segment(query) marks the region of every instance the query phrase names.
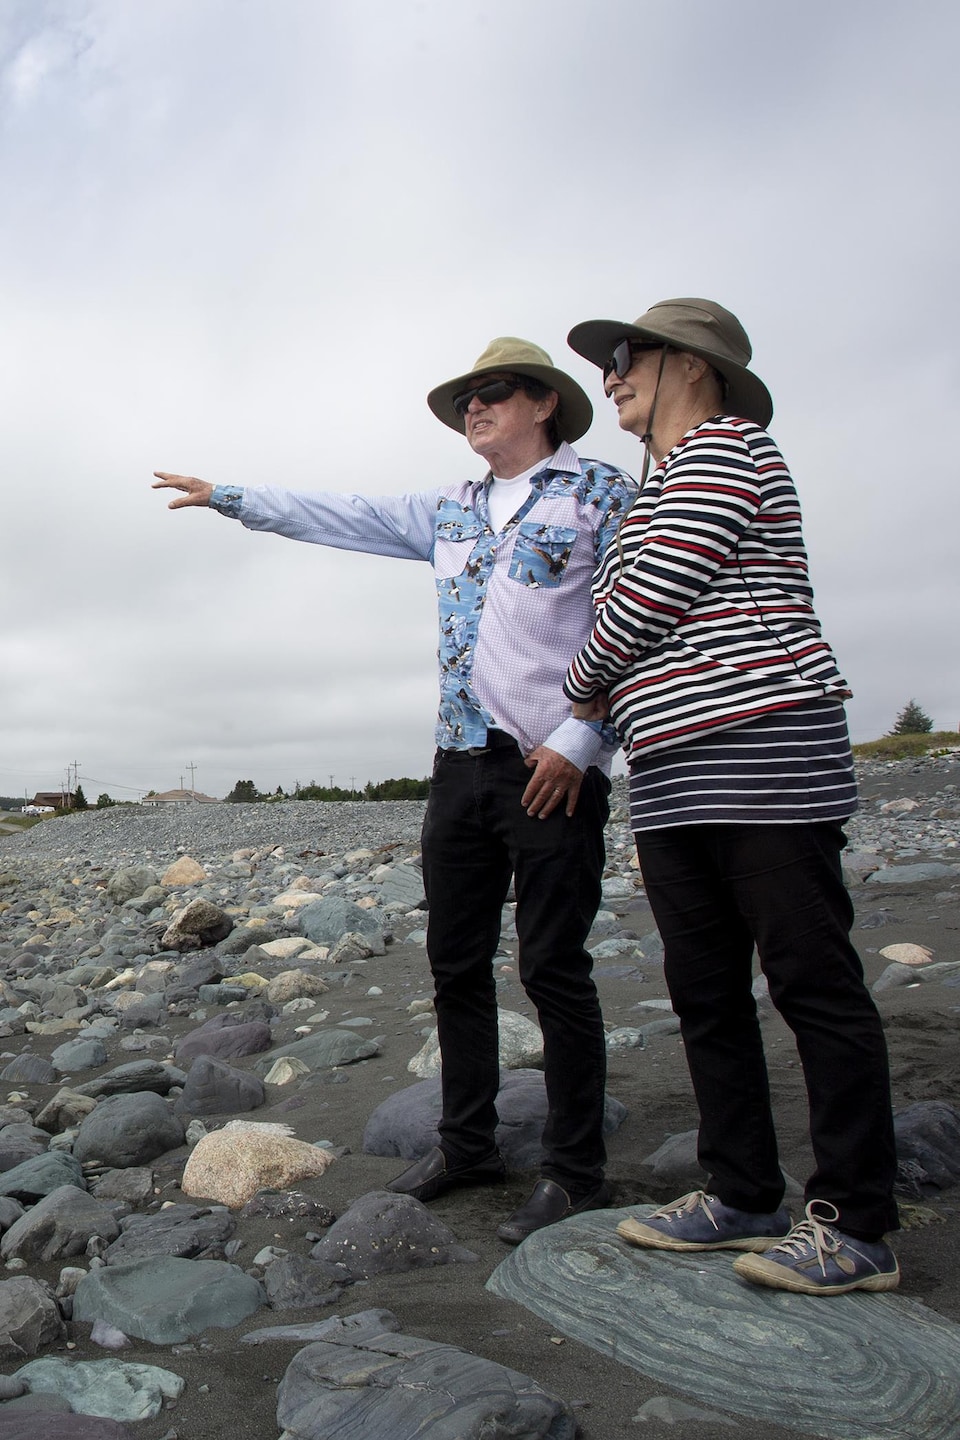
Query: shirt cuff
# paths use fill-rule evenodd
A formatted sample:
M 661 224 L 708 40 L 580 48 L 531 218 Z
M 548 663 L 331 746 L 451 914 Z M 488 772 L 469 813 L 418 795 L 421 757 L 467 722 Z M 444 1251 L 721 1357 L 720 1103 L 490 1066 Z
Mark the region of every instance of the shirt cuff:
M 608 762 L 614 750 L 605 745 L 603 736 L 600 732 L 600 722 L 591 722 L 569 717 L 543 742 L 545 747 L 557 752 L 584 773 L 593 764 Z
M 229 518 L 239 518 L 243 502 L 243 487 L 218 485 L 214 487 L 209 500 L 209 507 L 215 509 Z

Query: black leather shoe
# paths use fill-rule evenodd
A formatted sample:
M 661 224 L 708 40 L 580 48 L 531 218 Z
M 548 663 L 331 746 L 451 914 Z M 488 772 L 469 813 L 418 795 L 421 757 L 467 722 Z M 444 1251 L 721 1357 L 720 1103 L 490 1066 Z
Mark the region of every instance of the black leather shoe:
M 611 1198 L 611 1190 L 607 1182 L 601 1182 L 597 1188 L 578 1200 L 573 1200 L 566 1190 L 553 1180 L 541 1179 L 524 1205 L 514 1212 L 497 1230 L 498 1238 L 509 1244 L 518 1244 L 535 1231 L 584 1211 L 607 1207 Z
M 424 1203 L 455 1187 L 497 1183 L 505 1179 L 505 1164 L 498 1151 L 494 1150 L 482 1160 L 468 1165 L 449 1166 L 444 1152 L 438 1147 L 434 1147 L 404 1172 L 386 1185 L 388 1191 L 409 1195 Z

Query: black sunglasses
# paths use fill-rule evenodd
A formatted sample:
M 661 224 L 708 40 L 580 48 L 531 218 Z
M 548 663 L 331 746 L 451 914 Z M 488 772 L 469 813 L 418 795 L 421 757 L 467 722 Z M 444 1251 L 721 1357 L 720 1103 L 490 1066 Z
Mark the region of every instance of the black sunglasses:
M 665 344 L 658 342 L 635 342 L 625 338 L 615 346 L 610 359 L 603 367 L 603 377 L 604 381 L 614 372 L 620 380 L 625 378 L 634 364 L 634 357 L 639 354 L 651 351 L 665 349 Z
M 465 415 L 474 398 L 478 398 L 485 407 L 504 402 L 512 396 L 523 384 L 522 379 L 500 379 L 489 381 L 459 393 L 453 397 L 452 402 L 455 411 L 461 418 Z

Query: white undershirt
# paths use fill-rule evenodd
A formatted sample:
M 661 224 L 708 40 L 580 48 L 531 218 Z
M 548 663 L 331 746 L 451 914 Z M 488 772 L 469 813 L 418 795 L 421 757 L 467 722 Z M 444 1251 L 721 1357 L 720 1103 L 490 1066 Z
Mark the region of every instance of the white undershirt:
M 510 518 L 517 512 L 529 495 L 531 478 L 543 469 L 549 457 L 539 459 L 531 468 L 510 479 L 493 476 L 487 494 L 487 499 L 491 525 L 495 532 L 499 532 Z

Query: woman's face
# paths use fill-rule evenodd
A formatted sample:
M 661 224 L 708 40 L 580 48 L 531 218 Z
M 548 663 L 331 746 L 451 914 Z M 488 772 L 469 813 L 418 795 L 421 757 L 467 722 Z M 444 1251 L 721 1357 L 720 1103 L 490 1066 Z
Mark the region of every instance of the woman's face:
M 612 369 L 604 383 L 605 392 L 614 402 L 617 408 L 620 428 L 640 436 L 647 432 L 649 418 L 661 371 L 663 348 L 658 346 L 654 349 L 637 349 L 632 355 L 633 363 L 626 375 L 621 377 Z M 668 353 L 664 367 L 664 374 L 674 356 Z

